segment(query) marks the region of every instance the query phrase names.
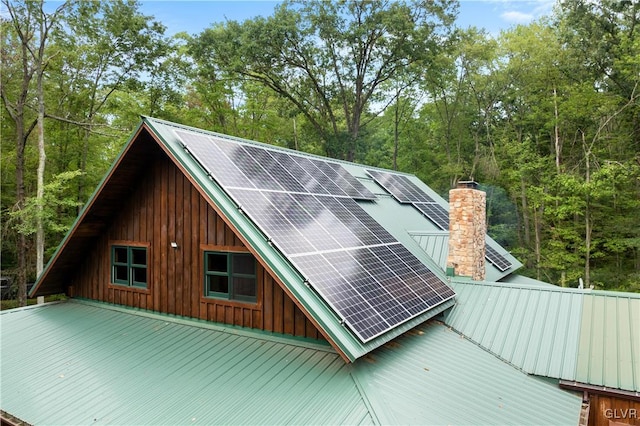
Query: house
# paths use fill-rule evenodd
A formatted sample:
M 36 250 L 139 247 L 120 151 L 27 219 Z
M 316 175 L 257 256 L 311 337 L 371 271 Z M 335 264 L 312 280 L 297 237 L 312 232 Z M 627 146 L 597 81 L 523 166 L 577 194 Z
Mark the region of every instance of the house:
M 483 194 L 468 183 L 450 193 L 450 205 L 414 176 L 309 155 L 145 117 L 65 237 L 30 295 L 67 293 L 69 301 L 0 313 L 2 340 L 2 419 L 7 422 L 168 424 L 254 423 L 574 424 L 587 419 L 590 395 L 601 395 L 597 378 L 570 364 L 608 365 L 615 359 L 582 358 L 582 332 L 576 324 L 588 317 L 585 308 L 531 323 L 531 336 L 524 344 L 512 333 L 532 315 L 510 315 L 509 324 L 498 321 L 498 313 L 519 309 L 519 298 L 506 296 L 502 302 L 488 303 L 484 297 L 496 287 L 520 296 L 526 292 L 515 272 L 522 264 L 485 234 Z M 618 388 L 608 387 L 597 404 L 613 409 L 607 419 L 633 424 L 639 394 L 638 330 L 620 314 L 612 324 L 627 326 L 628 335 L 618 334 Z M 509 357 L 506 343 L 496 348 L 491 333 L 514 345 L 511 354 L 534 351 L 548 357 L 557 357 L 557 339 L 572 338 L 547 370 L 532 367 L 528 357 Z M 564 300 L 565 291 L 543 293 L 544 284 L 535 285 L 534 293 Z M 628 294 L 630 320 L 638 318 L 638 299 Z M 547 329 L 567 324 L 563 332 L 547 337 Z M 475 324 L 488 324 L 482 332 Z

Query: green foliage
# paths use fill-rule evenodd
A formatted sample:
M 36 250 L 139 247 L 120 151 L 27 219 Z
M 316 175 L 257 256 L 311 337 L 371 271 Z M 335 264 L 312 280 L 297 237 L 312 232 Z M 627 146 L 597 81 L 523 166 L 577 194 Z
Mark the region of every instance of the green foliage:
M 232 21 L 210 27 L 192 41 L 190 50 L 208 80 L 223 85 L 226 90 L 232 90 L 225 77 L 236 80 L 255 81 L 287 100 L 308 122 L 320 138 L 324 151 L 330 156 L 352 160 L 356 160 L 360 130 L 366 126 L 366 115 L 372 104 L 384 100 L 383 83 L 411 69 L 412 64 L 420 62 L 424 66 L 428 64 L 429 56 L 439 49 L 437 40 L 452 18 L 449 1 L 421 2 L 344 1 L 330 2 L 314 1 L 286 1 L 276 8 L 273 16 L 265 18 L 260 17 L 240 23 Z
M 278 5 L 271 16 L 215 24 L 199 34 L 164 37 L 164 26 L 140 12 L 137 1 L 71 2 L 52 32 L 44 57 L 49 58 L 45 74 L 47 183 L 41 214 L 47 226 L 46 245 L 50 253 L 76 215 L 78 204 L 86 199 L 118 153 L 143 114 L 300 150 L 414 173 L 445 197 L 457 180 L 472 178 L 482 183 L 488 194 L 489 233 L 524 262 L 527 275 L 574 287 L 580 278 L 599 288 L 640 291 L 640 144 L 640 40 L 636 23 L 640 21 L 640 2 L 610 0 L 561 2 L 551 18 L 517 26 L 495 37 L 478 28 L 454 28 L 456 5 L 454 1 L 286 1 Z M 34 83 L 21 87 L 24 72 L 18 35 L 2 15 L 2 84 L 1 157 L 2 269 L 15 268 L 18 237 L 26 235 L 31 260 L 32 235 L 40 206 L 35 203 L 35 171 L 38 160 L 34 134 L 24 134 L 24 187 L 27 200 L 21 211 L 17 206 L 18 126 L 9 114 L 18 99 L 24 100 L 23 128 L 28 130 L 35 117 Z M 17 1 L 16 7 L 37 6 L 37 2 Z
M 34 197 L 27 197 L 23 208 L 9 213 L 9 221 L 15 221 L 15 224 L 9 223 L 18 232 L 27 236 L 33 235 L 36 231 L 38 218 L 42 220 L 45 230 L 56 233 L 63 233 L 67 231 L 71 224 L 68 216 L 60 214 L 76 209 L 80 204 L 73 195 L 68 194 L 70 185 L 74 179 L 81 175 L 80 170 L 64 172 L 54 176 L 52 180 L 44 186 L 44 197 L 41 201 Z

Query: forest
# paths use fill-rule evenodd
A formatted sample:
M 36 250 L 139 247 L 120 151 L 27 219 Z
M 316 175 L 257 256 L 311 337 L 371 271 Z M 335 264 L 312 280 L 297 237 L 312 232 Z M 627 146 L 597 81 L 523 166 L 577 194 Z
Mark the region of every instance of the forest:
M 488 233 L 525 264 L 521 274 L 564 286 L 640 292 L 640 3 L 636 0 L 571 0 L 558 2 L 549 16 L 493 35 L 478 27 L 461 28 L 456 22 L 458 3 L 452 0 L 298 0 L 287 0 L 277 5 L 270 16 L 214 23 L 200 33 L 166 36 L 164 23 L 142 13 L 138 2 L 127 0 L 104 2 L 71 0 L 49 4 L 39 0 L 1 0 L 1 238 L 1 274 L 19 284 L 18 303 L 26 303 L 25 283 L 35 281 L 78 214 L 144 115 L 325 156 L 412 173 L 445 197 L 458 180 L 474 179 L 487 193 Z

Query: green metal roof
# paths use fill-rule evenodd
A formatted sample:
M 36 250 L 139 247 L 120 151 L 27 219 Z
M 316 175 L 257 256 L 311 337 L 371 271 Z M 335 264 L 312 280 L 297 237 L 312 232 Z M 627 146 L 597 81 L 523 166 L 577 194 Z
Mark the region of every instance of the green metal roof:
M 582 316 L 577 357 L 577 366 L 574 380 L 578 382 L 625 390 L 635 391 L 640 398 L 640 293 L 605 292 L 593 291 L 583 297 Z
M 538 375 L 628 391 L 640 392 L 640 294 L 576 289 L 534 284 L 477 282 L 454 280 L 452 286 L 456 292 L 456 306 L 446 314 L 446 323 L 454 329 L 490 352 L 528 373 Z
M 361 382 L 368 398 L 383 424 L 533 424 L 576 425 L 578 420 L 582 398 L 572 393 L 561 392 L 556 385 L 536 379 L 521 372 L 488 353 L 439 322 L 430 321 L 397 339 L 393 343 L 382 347 L 354 365 L 357 379 Z
M 182 321 L 167 317 L 91 303 L 68 302 L 4 312 L 0 315 L 2 335 L 2 410 L 32 424 L 270 424 L 282 423 L 369 424 L 373 422 L 366 405 L 349 373 L 350 368 L 331 348 L 298 344 L 293 340 L 244 333 L 202 323 Z
M 554 385 L 532 378 L 501 361 L 438 322 L 426 323 L 352 364 L 347 364 L 327 345 L 312 344 L 304 340 L 156 314 L 94 302 L 68 301 L 0 312 L 2 410 L 31 424 L 435 424 L 576 424 L 580 412 L 581 398 Z

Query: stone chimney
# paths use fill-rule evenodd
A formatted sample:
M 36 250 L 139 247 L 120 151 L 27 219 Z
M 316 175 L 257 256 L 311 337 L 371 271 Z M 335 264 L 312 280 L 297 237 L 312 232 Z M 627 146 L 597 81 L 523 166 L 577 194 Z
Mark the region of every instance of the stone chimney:
M 459 181 L 456 189 L 449 190 L 449 251 L 447 261 L 448 271 L 452 268 L 455 275 L 470 277 L 474 280 L 485 280 L 485 246 L 486 224 L 486 193 L 476 188 L 478 183 L 471 181 Z

